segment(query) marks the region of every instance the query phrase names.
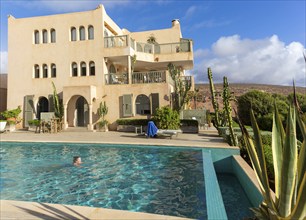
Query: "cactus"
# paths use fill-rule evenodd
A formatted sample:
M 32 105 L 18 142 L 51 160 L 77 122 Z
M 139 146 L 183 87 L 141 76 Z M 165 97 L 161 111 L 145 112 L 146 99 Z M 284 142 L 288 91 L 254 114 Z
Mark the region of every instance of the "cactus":
M 210 89 L 212 98 L 212 103 L 215 113 L 215 121 L 214 125 L 218 130 L 218 128 L 220 125 L 219 107 L 219 105 L 216 99 L 216 92 L 214 86 L 212 74 L 211 68 L 208 68 L 208 77 L 210 85 Z
M 54 109 L 54 113 L 56 117 L 62 120 L 64 114 L 64 110 L 62 101 L 60 101 L 58 96 L 56 88 L 54 82 L 52 82 L 53 92 L 53 97 Z
M 168 65 L 168 69 L 172 78 L 174 82 L 174 86 L 173 105 L 173 109 L 179 112 L 179 111 L 183 109 L 184 105 L 189 101 L 188 91 L 189 92 L 191 88 L 191 82 L 189 82 L 185 80 L 182 79 L 180 69 L 175 66 L 174 64 L 170 63 Z
M 106 102 L 104 101 L 105 102 L 100 102 L 99 109 L 98 107 L 97 112 L 100 118 L 100 121 L 104 124 L 108 124 L 107 120 L 105 120 L 105 116 L 107 115 L 108 111 L 108 107 L 106 106 Z
M 233 126 L 232 115 L 231 117 L 232 112 L 232 108 L 230 103 L 231 97 L 229 89 L 229 85 L 227 79 L 228 78 L 224 76 L 223 81 L 223 96 L 222 94 L 223 100 L 223 106 L 226 120 L 228 123 L 228 125 L 230 133 L 230 145 L 233 146 L 237 146 L 238 144 L 237 138 L 234 132 Z

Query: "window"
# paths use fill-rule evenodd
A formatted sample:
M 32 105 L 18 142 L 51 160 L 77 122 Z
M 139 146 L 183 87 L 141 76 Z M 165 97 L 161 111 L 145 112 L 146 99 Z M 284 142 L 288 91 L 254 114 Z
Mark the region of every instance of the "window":
M 51 64 L 51 77 L 54 78 L 56 77 L 56 65 L 55 64 Z
M 77 28 L 73 27 L 71 29 L 71 41 L 76 41 L 76 29 Z
M 34 42 L 35 44 L 39 44 L 39 31 L 37 30 L 35 30 L 34 35 Z
M 39 65 L 36 64 L 34 67 L 34 77 L 36 78 L 40 78 L 40 72 Z
M 48 78 L 48 66 L 45 64 L 43 64 L 43 78 Z
M 78 76 L 78 72 L 77 65 L 74 61 L 72 64 L 72 76 L 74 77 Z
M 90 76 L 94 76 L 95 74 L 95 64 L 92 60 L 89 64 L 90 70 Z
M 94 39 L 94 27 L 93 26 L 89 26 L 88 29 L 88 38 L 89 40 Z
M 86 63 L 85 62 L 81 62 L 81 76 L 86 76 Z
M 51 43 L 55 43 L 56 41 L 56 31 L 53 29 L 52 28 L 50 34 L 51 32 Z
M 43 35 L 43 43 L 48 43 L 48 35 L 47 30 L 44 30 L 42 31 Z
M 83 41 L 81 40 L 85 40 L 85 29 L 82 25 L 79 29 L 80 40 Z
M 136 99 L 136 114 L 145 115 L 146 115 L 151 113 L 150 108 L 150 101 L 149 97 L 145 96 L 147 95 L 142 94 L 140 95 L 138 95 Z

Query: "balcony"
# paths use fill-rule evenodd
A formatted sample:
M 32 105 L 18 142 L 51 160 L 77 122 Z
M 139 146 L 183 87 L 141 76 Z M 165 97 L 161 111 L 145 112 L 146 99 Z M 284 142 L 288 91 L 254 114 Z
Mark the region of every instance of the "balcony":
M 110 74 L 105 74 L 105 83 L 106 85 L 123 84 L 128 84 L 128 73 L 118 73 L 116 74 L 112 73 Z
M 187 69 L 192 69 L 193 65 L 192 41 L 188 39 L 181 39 L 180 42 L 160 44 L 153 44 L 138 42 L 133 39 L 128 35 L 122 35 L 118 36 L 112 36 L 104 38 L 104 46 L 107 50 L 105 52 L 108 57 L 127 56 L 133 56 L 135 53 L 137 56 L 137 60 L 145 62 L 149 62 L 154 63 L 158 62 L 163 63 L 161 62 L 167 63 L 172 62 L 179 61 L 179 64 Z
M 134 72 L 132 75 L 132 84 L 137 84 L 154 83 L 165 83 L 166 81 L 166 71 L 152 71 L 150 72 Z
M 162 83 L 166 83 L 166 82 L 172 85 L 174 84 L 172 79 L 168 71 L 152 71 L 148 72 L 136 72 L 132 73 L 132 78 L 131 76 L 132 82 L 130 83 L 135 84 L 143 84 Z M 105 74 L 105 84 L 108 85 L 116 85 L 129 84 L 128 75 L 128 73 L 118 73 L 114 74 L 113 73 L 109 74 Z

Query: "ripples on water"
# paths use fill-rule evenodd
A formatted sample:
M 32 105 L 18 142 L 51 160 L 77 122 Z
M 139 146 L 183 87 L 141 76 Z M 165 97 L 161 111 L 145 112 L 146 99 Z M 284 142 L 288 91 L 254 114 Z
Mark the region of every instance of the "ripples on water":
M 179 149 L 152 148 L 146 147 L 141 148 L 129 147 L 113 147 L 81 145 L 66 145 L 60 146 L 52 144 L 26 144 L 22 146 L 14 144 L 1 144 L 0 158 L 1 164 L 0 190 L 2 199 L 18 200 L 78 205 L 144 212 L 204 219 L 207 215 L 206 211 L 202 156 L 201 151 L 195 151 Z M 79 154 L 84 162 L 81 167 L 72 166 L 72 157 Z

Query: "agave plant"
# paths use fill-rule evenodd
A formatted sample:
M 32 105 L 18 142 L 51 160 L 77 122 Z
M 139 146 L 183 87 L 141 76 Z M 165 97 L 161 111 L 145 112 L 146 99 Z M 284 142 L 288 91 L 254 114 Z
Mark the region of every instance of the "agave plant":
M 286 129 L 285 131 L 277 108 L 275 104 L 273 117 L 272 140 L 272 150 L 275 175 L 275 196 L 273 196 L 269 187 L 265 157 L 260 133 L 253 111 L 251 111 L 251 119 L 254 136 L 254 143 L 247 131 L 241 123 L 240 124 L 243 136 L 259 185 L 264 200 L 258 208 L 253 208 L 252 210 L 258 219 L 306 219 L 306 213 L 306 141 L 305 143 L 306 129 L 305 125 L 300 116 L 299 108 L 297 101 L 290 107 L 287 118 Z M 296 129 L 297 123 L 302 133 L 303 140 L 298 154 L 298 142 L 296 136 Z

